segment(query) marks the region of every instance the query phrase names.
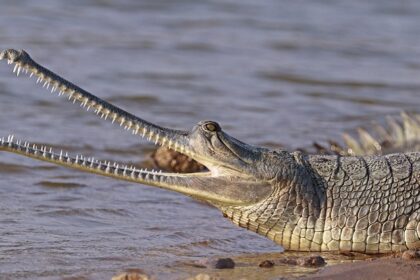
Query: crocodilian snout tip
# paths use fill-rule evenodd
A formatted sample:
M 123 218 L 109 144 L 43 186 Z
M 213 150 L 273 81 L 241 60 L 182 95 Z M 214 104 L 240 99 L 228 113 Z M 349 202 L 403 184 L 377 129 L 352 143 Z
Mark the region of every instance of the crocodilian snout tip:
M 19 51 L 12 49 L 7 49 L 0 52 L 0 60 L 5 59 L 7 59 L 13 61 L 19 56 L 19 54 L 23 52 L 22 50 L 20 51 Z

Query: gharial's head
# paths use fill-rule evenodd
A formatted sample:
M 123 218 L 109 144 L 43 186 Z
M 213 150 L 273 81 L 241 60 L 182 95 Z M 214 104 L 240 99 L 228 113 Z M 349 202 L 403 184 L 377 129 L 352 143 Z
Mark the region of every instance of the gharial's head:
M 151 141 L 184 154 L 206 166 L 209 171 L 193 173 L 169 173 L 135 169 L 87 159 L 74 158 L 40 149 L 25 144 L 15 143 L 10 139 L 1 141 L 0 149 L 74 168 L 103 175 L 159 187 L 176 191 L 201 199 L 207 200 L 218 204 L 241 205 L 255 203 L 267 197 L 272 191 L 274 182 L 283 171 L 282 166 L 287 165 L 290 160 L 288 152 L 277 152 L 266 149 L 248 145 L 226 134 L 216 122 L 208 121 L 203 121 L 199 123 L 189 132 L 164 128 L 153 124 L 124 111 L 89 93 L 34 62 L 25 51 L 7 50 L 0 53 L 0 59 L 6 59 L 10 64 L 14 64 L 14 72 L 24 72 L 38 77 L 37 82 L 41 82 L 46 87 L 58 92 L 74 102 L 78 102 L 85 108 L 94 110 L 101 117 L 114 121 L 129 130 L 134 134 L 144 137 Z
M 184 154 L 205 166 L 207 170 L 202 172 L 188 173 L 161 173 L 167 176 L 168 182 L 181 187 L 180 191 L 202 199 L 224 204 L 248 204 L 263 200 L 272 190 L 271 181 L 277 175 L 275 170 L 266 160 L 274 153 L 268 149 L 252 146 L 244 143 L 225 133 L 217 122 L 211 121 L 201 121 L 189 131 L 176 131 L 171 129 L 151 127 L 153 135 L 159 135 L 157 143 Z

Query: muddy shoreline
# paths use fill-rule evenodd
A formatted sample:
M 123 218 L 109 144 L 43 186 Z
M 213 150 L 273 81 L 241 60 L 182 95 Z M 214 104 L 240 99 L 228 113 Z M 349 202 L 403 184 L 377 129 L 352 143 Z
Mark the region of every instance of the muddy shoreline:
M 226 258 L 213 258 L 190 262 L 180 262 L 175 264 L 176 269 L 190 274 L 177 279 L 201 280 L 246 279 L 262 280 L 267 279 L 297 279 L 301 280 L 324 279 L 335 279 L 339 280 L 356 279 L 417 279 L 420 272 L 420 251 L 405 251 L 407 252 L 390 255 L 379 255 L 375 256 L 353 253 L 324 253 L 320 254 L 291 252 L 256 255 L 245 255 L 228 258 L 234 263 L 229 266 L 219 267 L 220 261 L 226 261 Z M 142 279 L 166 279 L 142 269 L 131 269 L 117 275 L 111 280 L 129 279 L 133 280 Z

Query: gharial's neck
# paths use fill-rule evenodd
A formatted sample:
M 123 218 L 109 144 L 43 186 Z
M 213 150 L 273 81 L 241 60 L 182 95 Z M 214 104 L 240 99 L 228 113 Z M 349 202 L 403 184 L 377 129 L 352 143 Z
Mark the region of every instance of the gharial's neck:
M 267 237 L 281 245 L 287 250 L 316 251 L 320 251 L 320 244 L 312 244 L 308 240 L 307 236 L 318 234 L 324 229 L 325 219 L 325 207 L 326 201 L 325 190 L 327 186 L 320 176 L 313 171 L 303 155 L 299 153 L 291 154 L 295 160 L 294 168 L 291 172 L 290 180 L 277 183 L 272 192 L 267 198 L 260 202 L 249 206 L 220 207 L 226 217 L 228 217 L 234 223 L 242 227 Z

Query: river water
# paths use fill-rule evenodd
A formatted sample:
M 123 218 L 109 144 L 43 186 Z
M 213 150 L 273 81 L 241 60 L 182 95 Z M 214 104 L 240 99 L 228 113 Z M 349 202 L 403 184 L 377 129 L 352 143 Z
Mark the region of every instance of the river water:
M 1 1 L 0 18 L 0 48 L 24 48 L 37 61 L 91 92 L 145 119 L 167 127 L 187 129 L 202 119 L 216 120 L 230 134 L 248 143 L 268 146 L 285 145 L 291 149 L 309 146 L 313 142 L 339 138 L 341 133 L 403 111 L 417 111 L 420 105 L 420 1 L 320 1 L 182 0 L 128 1 L 93 0 L 85 1 Z M 162 279 L 177 279 L 205 271 L 189 266 L 189 262 L 211 257 L 257 258 L 281 252 L 281 248 L 270 241 L 235 226 L 221 216 L 217 210 L 181 195 L 145 186 L 127 183 L 69 170 L 3 152 L 0 156 L 0 279 L 109 279 L 119 271 L 129 268 L 140 268 Z M 0 64 L 0 129 L 2 136 L 14 133 L 17 137 L 97 158 L 139 164 L 146 160 L 153 146 L 45 91 L 31 80 L 14 76 L 5 62 Z M 243 273 L 222 272 L 229 280 L 247 275 L 254 278 L 271 279 L 298 273 L 292 269 L 279 267 L 268 273 L 243 263 Z

